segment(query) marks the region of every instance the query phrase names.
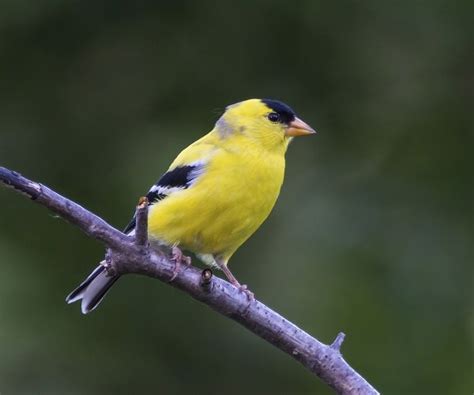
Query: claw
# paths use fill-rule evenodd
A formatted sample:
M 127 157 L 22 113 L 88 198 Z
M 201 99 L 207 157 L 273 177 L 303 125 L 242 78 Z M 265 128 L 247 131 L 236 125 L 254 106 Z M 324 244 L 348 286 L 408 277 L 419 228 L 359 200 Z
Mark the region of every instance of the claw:
M 172 246 L 171 256 L 171 260 L 175 262 L 175 266 L 171 277 L 169 281 L 170 282 L 174 281 L 178 274 L 180 273 L 181 269 L 181 263 L 185 263 L 188 266 L 192 265 L 191 264 L 191 257 L 187 256 L 185 256 L 181 250 L 176 246 Z
M 184 255 L 182 256 L 182 260 L 187 266 L 191 266 L 192 260 L 190 256 L 186 256 Z
M 241 292 L 244 292 L 249 300 L 250 301 L 251 301 L 255 300 L 255 296 L 253 292 L 248 289 L 247 285 L 243 284 L 238 287 Z

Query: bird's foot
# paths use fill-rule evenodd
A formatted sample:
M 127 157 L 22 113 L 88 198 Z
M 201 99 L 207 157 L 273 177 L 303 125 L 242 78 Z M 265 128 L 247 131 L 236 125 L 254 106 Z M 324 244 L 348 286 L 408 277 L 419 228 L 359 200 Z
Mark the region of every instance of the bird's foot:
M 250 301 L 251 301 L 255 300 L 255 296 L 253 292 L 248 289 L 247 285 L 243 284 L 241 286 L 240 284 L 239 290 L 242 292 L 244 292 L 249 300 Z
M 241 293 L 242 292 L 245 293 L 249 301 L 251 301 L 255 300 L 255 296 L 253 292 L 248 289 L 247 285 L 243 284 L 240 284 L 240 283 L 236 281 L 236 282 L 232 284 L 237 287 Z
M 191 257 L 187 256 L 185 256 L 181 250 L 177 246 L 173 246 L 172 248 L 171 255 L 171 259 L 175 264 L 172 275 L 169 281 L 170 282 L 174 281 L 178 274 L 180 273 L 181 269 L 181 263 L 185 263 L 186 267 L 191 265 Z
M 190 257 L 183 254 L 182 250 L 177 247 L 178 246 L 173 246 L 172 248 L 171 255 L 171 259 L 176 262 L 184 263 L 188 266 L 190 266 L 192 261 Z
M 217 264 L 222 271 L 223 269 L 223 271 L 227 278 L 230 282 L 232 284 L 237 288 L 238 288 L 240 292 L 244 292 L 246 295 L 249 301 L 251 301 L 255 300 L 255 298 L 254 293 L 249 290 L 246 284 L 242 285 L 241 285 L 229 269 L 225 263 L 220 263 L 217 260 Z

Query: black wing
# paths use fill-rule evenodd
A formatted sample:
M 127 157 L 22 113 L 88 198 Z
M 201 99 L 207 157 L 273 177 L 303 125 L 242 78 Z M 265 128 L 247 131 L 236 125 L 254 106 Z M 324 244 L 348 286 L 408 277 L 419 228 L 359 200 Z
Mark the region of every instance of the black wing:
M 154 204 L 164 199 L 168 196 L 177 191 L 189 188 L 202 173 L 204 166 L 202 163 L 196 163 L 191 165 L 179 166 L 165 173 L 150 189 L 146 196 L 150 205 Z M 136 223 L 135 214 L 132 219 L 123 232 L 127 234 L 131 232 L 135 227 Z

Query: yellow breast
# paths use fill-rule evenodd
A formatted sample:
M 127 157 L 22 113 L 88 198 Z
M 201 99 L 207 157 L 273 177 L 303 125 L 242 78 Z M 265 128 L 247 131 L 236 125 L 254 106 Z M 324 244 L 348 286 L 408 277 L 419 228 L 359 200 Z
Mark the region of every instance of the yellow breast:
M 150 235 L 171 244 L 177 243 L 186 249 L 196 253 L 220 255 L 227 260 L 256 230 L 269 215 L 277 199 L 283 181 L 285 164 L 284 151 L 271 153 L 262 151 L 259 147 L 238 136 L 232 136 L 233 141 L 214 142 L 203 149 L 208 151 L 208 161 L 204 172 L 190 188 L 177 192 L 152 206 L 150 210 L 149 227 Z M 191 152 L 197 151 L 190 146 Z M 184 155 L 194 155 L 189 153 Z

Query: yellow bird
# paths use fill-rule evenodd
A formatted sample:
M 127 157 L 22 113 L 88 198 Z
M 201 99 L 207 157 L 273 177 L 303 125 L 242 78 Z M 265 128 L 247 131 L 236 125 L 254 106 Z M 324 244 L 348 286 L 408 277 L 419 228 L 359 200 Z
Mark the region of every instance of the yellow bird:
M 234 253 L 260 226 L 270 213 L 278 197 L 284 178 L 286 149 L 293 137 L 314 134 L 314 130 L 295 115 L 294 111 L 283 102 L 267 99 L 250 99 L 227 107 L 224 113 L 217 121 L 212 131 L 183 150 L 177 157 L 163 176 L 152 186 L 147 195 L 149 203 L 149 238 L 173 247 L 177 266 L 182 258 L 181 249 L 193 252 L 206 264 L 221 269 L 231 283 L 252 296 L 251 292 L 239 283 L 228 268 L 228 261 Z M 85 315 L 97 306 L 119 276 L 108 276 L 104 266 L 100 265 L 65 299 L 69 304 L 82 299 L 82 311 Z M 133 234 L 135 225 L 134 217 L 123 233 Z

